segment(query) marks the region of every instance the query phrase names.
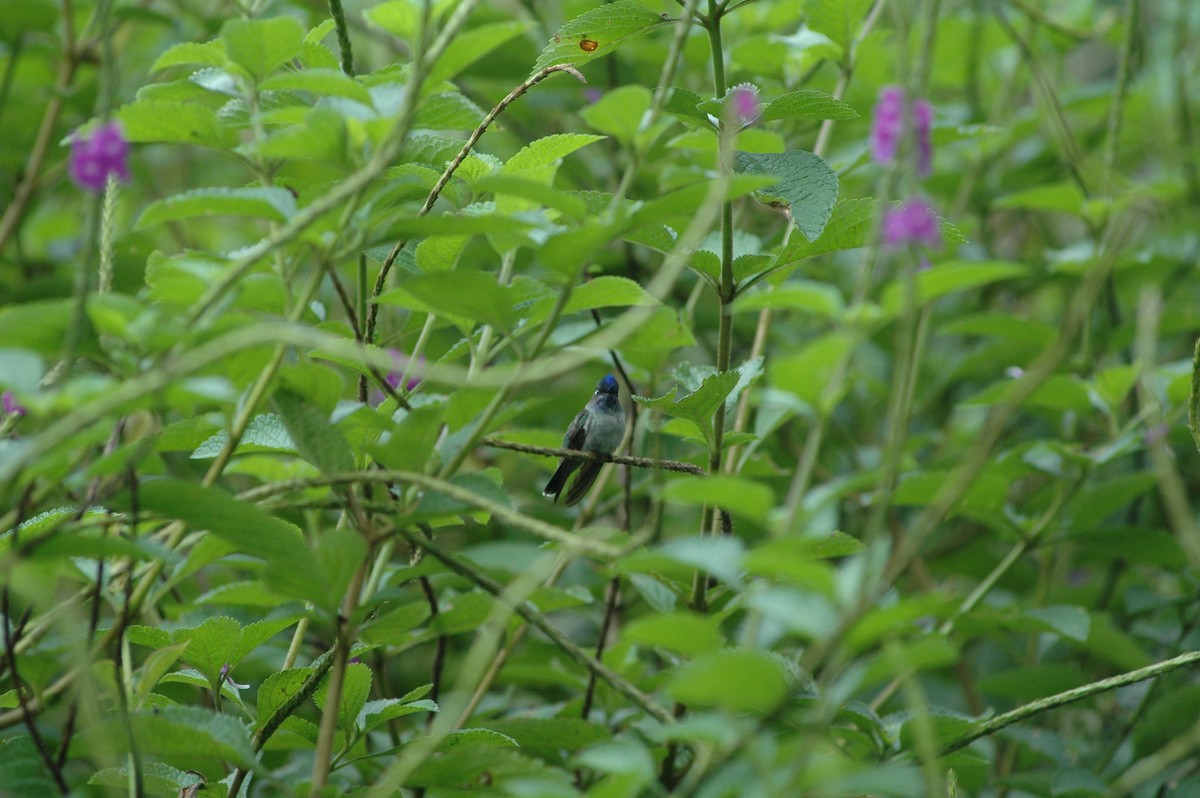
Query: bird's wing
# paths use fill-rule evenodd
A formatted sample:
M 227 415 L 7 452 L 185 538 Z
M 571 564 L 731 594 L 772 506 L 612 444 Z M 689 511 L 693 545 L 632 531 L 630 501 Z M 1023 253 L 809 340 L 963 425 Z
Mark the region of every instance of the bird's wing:
M 578 413 L 567 430 L 563 440 L 562 448 L 578 450 L 582 450 L 586 439 L 586 421 L 588 412 L 586 409 Z

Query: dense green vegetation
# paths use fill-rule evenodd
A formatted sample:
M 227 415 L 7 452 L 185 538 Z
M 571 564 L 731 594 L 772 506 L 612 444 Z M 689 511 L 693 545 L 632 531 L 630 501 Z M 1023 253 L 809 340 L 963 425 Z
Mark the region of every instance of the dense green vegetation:
M 1195 121 L 1200 7 L 1186 0 L 796 0 L 385 0 L 19 0 L 0 7 L 0 736 L 0 795 L 1024 796 L 1200 795 L 1200 655 L 1198 461 L 1188 422 L 1199 306 L 1200 150 Z M 542 496 L 567 427 L 605 374 L 617 375 L 628 430 L 620 451 L 574 508 Z

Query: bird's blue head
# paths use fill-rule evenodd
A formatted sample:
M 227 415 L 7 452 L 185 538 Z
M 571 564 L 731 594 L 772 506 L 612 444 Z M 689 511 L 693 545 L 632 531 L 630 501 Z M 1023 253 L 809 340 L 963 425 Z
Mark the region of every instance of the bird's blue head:
M 599 381 L 596 389 L 596 393 L 618 395 L 618 381 L 611 375 L 607 375 Z

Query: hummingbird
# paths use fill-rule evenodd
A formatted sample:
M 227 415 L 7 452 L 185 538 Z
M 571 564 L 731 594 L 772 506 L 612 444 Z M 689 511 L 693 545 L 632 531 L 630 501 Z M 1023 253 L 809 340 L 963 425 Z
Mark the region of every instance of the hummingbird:
M 600 380 L 592 397 L 584 408 L 575 417 L 564 436 L 562 448 L 606 454 L 611 454 L 619 445 L 624 435 L 624 413 L 619 398 L 619 382 L 611 375 L 607 375 Z M 578 469 L 579 473 L 567 493 L 565 504 L 571 506 L 579 502 L 591 487 L 603 464 L 598 461 L 585 461 L 565 456 L 543 491 L 545 496 L 553 496 L 556 503 L 571 474 Z

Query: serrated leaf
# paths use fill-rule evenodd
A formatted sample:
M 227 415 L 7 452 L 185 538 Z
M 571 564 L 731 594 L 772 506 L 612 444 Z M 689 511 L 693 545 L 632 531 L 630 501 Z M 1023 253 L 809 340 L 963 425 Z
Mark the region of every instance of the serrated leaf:
M 296 453 L 296 447 L 282 421 L 274 414 L 259 414 L 252 419 L 237 446 L 236 452 L 261 452 L 268 451 Z M 229 439 L 227 431 L 221 430 L 210 437 L 197 447 L 191 454 L 191 459 L 209 459 L 217 457 L 227 444 Z
M 306 32 L 294 17 L 283 15 L 266 19 L 230 19 L 222 26 L 221 35 L 229 59 L 243 67 L 251 77 L 260 80 L 300 53 Z
M 736 370 L 709 376 L 696 391 L 677 399 L 678 387 L 674 387 L 666 394 L 658 398 L 632 397 L 636 402 L 674 417 L 681 418 L 691 422 L 699 429 L 706 441 L 711 441 L 712 431 L 712 420 L 716 411 L 736 385 L 740 375 Z
M 829 220 L 838 193 L 838 177 L 823 159 L 810 152 L 796 150 L 782 153 L 756 153 L 738 152 L 735 159 L 735 170 L 742 173 L 771 176 L 777 178 L 775 185 L 757 192 L 759 198 L 769 202 L 781 201 L 789 207 L 792 222 L 809 241 L 815 241 L 821 234 Z
M 779 254 L 769 273 L 802 259 L 826 253 L 862 247 L 867 245 L 874 230 L 878 213 L 878 202 L 872 199 L 857 198 L 841 201 L 835 204 L 828 223 L 817 240 L 810 241 L 803 237 L 793 237 L 786 248 Z
M 587 145 L 604 139 L 604 136 L 588 134 L 565 133 L 550 135 L 536 140 L 525 146 L 504 163 L 501 172 L 508 175 L 523 175 L 537 179 L 545 167 L 553 166 L 564 157 Z
M 707 114 L 697 108 L 703 100 L 699 95 L 686 89 L 676 88 L 671 90 L 664 107 L 665 111 L 679 117 L 701 124 L 712 129 L 712 123 Z
M 199 671 L 215 690 L 219 686 L 220 672 L 224 665 L 233 666 L 240 658 L 237 653 L 241 629 L 239 623 L 233 618 L 226 616 L 218 616 L 207 619 L 195 628 L 178 630 L 172 634 L 175 643 L 188 643 L 183 659 Z
M 267 676 L 258 689 L 257 700 L 257 728 L 261 729 L 271 716 L 293 696 L 297 694 L 302 686 L 313 673 L 313 668 L 309 667 L 274 672 Z
M 471 130 L 478 126 L 485 114 L 481 108 L 467 97 L 457 92 L 445 92 L 427 97 L 420 102 L 413 125 L 418 128 L 438 130 Z
M 567 63 L 579 65 L 608 54 L 624 43 L 647 32 L 666 21 L 663 17 L 630 0 L 617 0 L 585 13 L 569 21 L 558 30 L 536 61 L 535 70 L 558 64 Z
M 840 120 L 859 118 L 858 112 L 848 105 L 823 92 L 814 90 L 799 90 L 783 95 L 770 102 L 763 111 L 760 121 L 768 121 L 780 119 Z
M 352 662 L 346 665 L 342 690 L 338 707 L 338 726 L 344 731 L 349 732 L 353 730 L 370 692 L 372 681 L 372 673 L 370 667 L 363 663 Z M 328 674 L 314 694 L 314 699 L 318 707 L 323 710 L 326 701 L 329 677 Z
M 162 222 L 201 217 L 228 216 L 245 216 L 265 219 L 277 222 L 284 222 L 296 213 L 295 197 L 287 189 L 269 187 L 231 188 L 210 188 L 196 189 L 156 201 L 145 209 L 135 225 L 135 229 L 142 229 Z
M 172 66 L 183 65 L 195 65 L 219 67 L 223 67 L 228 63 L 223 42 L 216 40 L 207 42 L 202 43 L 194 42 L 184 42 L 176 44 L 169 48 L 159 56 L 151 67 L 151 71 L 155 72 Z

